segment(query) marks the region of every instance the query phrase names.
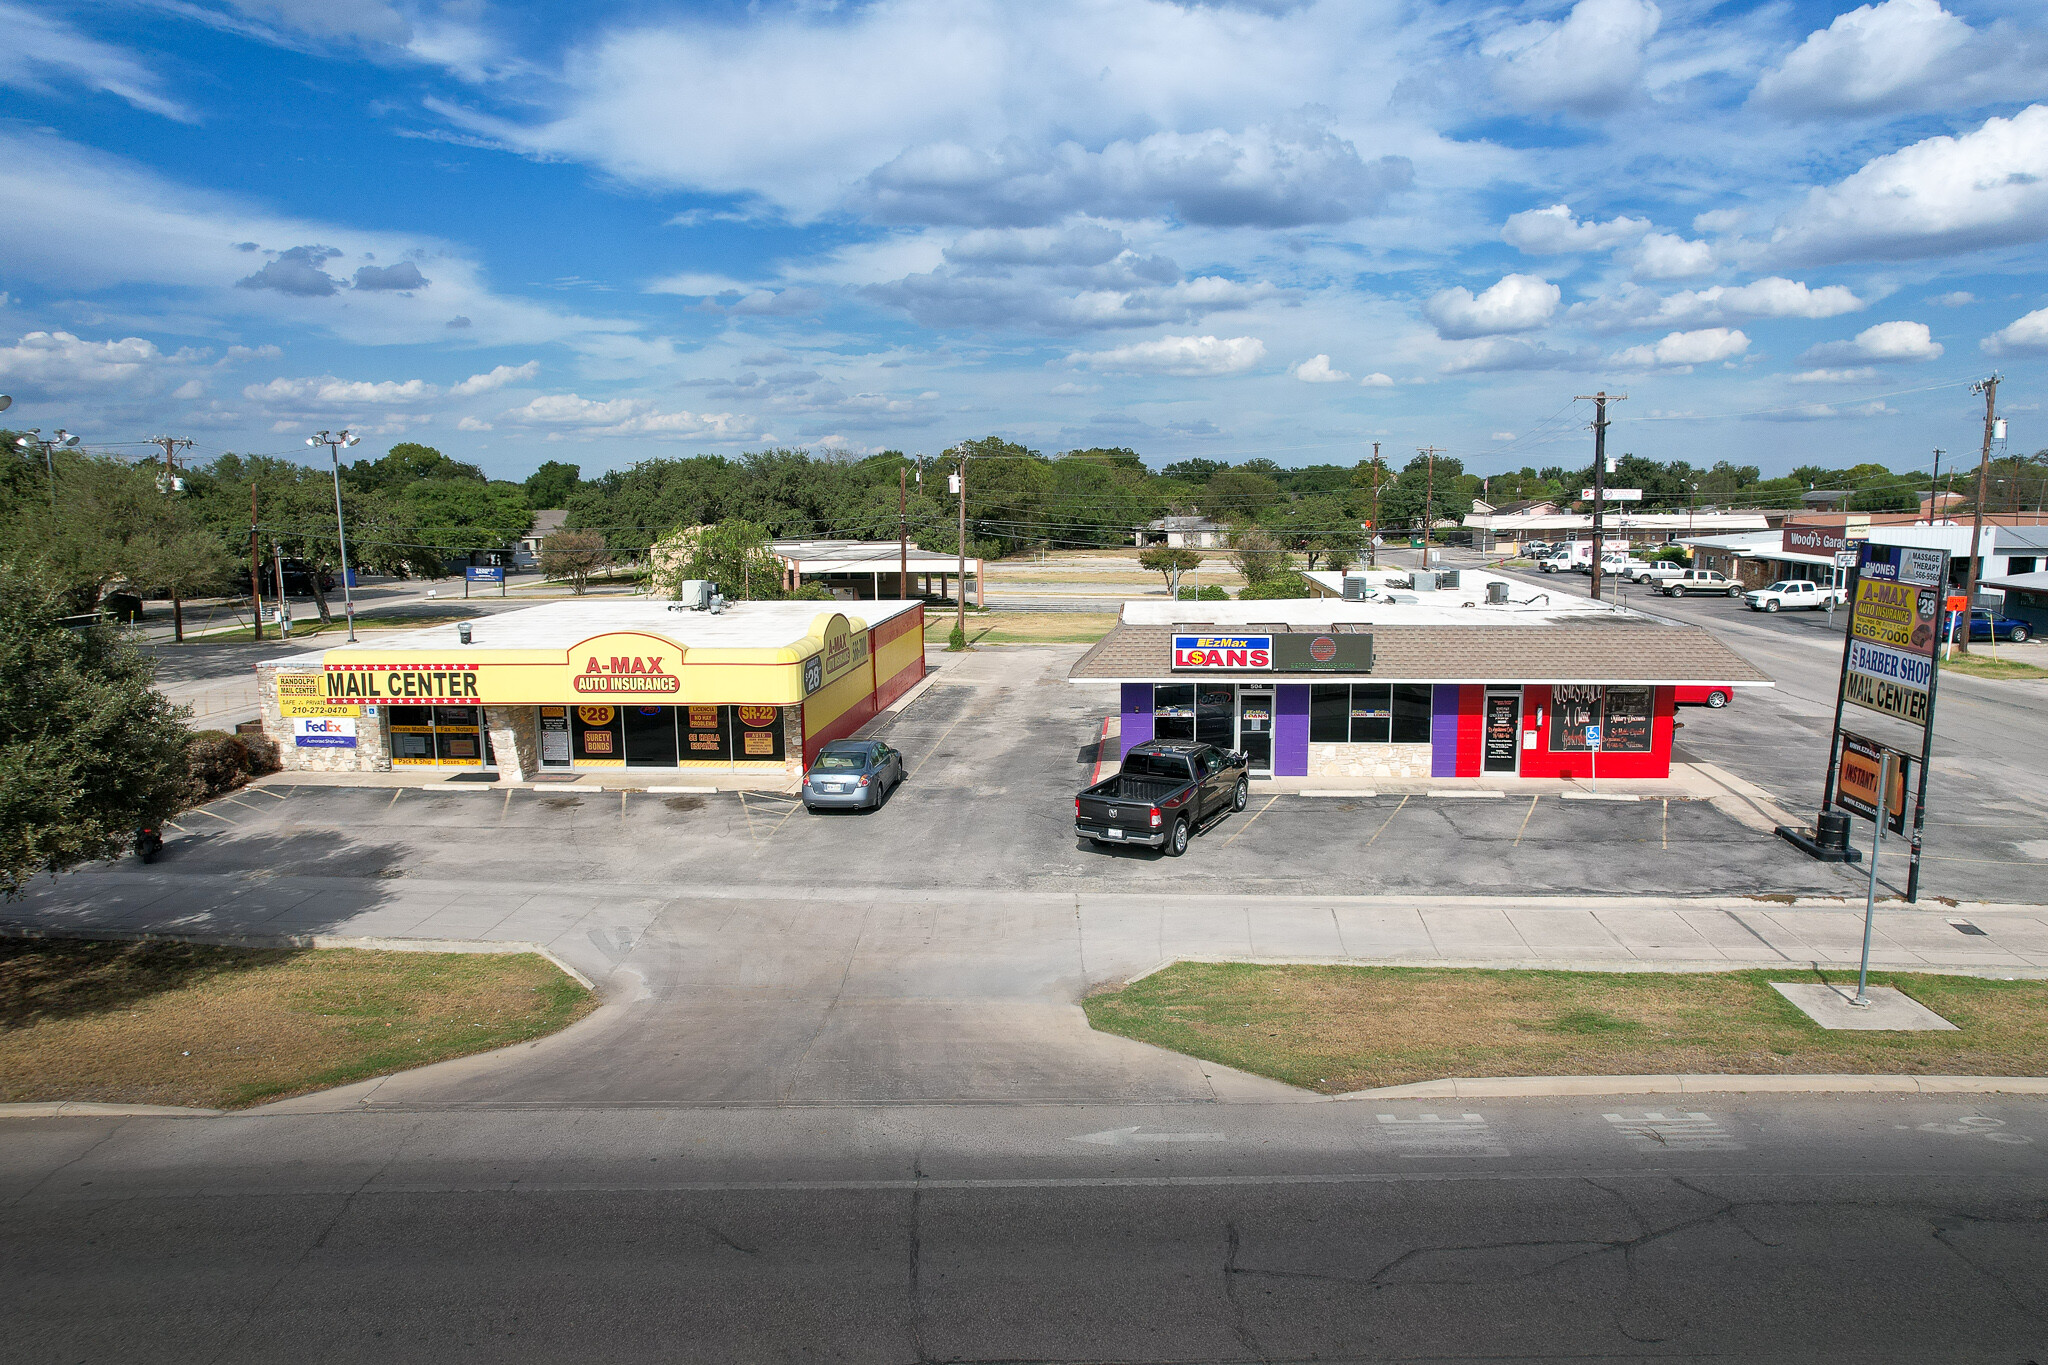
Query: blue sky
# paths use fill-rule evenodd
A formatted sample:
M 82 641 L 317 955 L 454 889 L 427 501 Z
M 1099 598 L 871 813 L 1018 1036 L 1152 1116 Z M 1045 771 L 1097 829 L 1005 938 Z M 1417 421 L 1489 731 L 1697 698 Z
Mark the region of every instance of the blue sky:
M 1584 392 L 1627 392 L 1611 436 L 1619 450 L 1703 462 L 1927 465 L 1934 447 L 1974 453 L 1982 416 L 1968 385 L 1997 368 L 2016 451 L 2048 447 L 2038 410 L 2048 357 L 2048 23 L 2037 0 L 1845 4 L 1582 0 L 1575 4 L 892 0 L 863 4 L 504 4 L 483 0 L 0 0 L 0 388 L 17 399 L 4 421 L 117 442 L 171 431 L 218 450 L 295 452 L 309 431 L 349 424 L 370 447 L 419 439 L 513 479 L 554 458 L 597 471 L 652 457 L 799 445 L 854 454 L 999 434 L 1045 450 L 1130 445 L 1158 464 L 1186 456 L 1338 464 L 1433 443 L 1481 472 L 1586 459 Z

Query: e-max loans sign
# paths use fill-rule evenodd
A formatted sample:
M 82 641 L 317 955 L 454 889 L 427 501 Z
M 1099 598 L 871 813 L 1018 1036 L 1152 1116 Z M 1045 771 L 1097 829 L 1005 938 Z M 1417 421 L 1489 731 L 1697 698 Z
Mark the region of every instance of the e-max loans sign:
M 1174 635 L 1172 669 L 1179 671 L 1194 670 L 1270 670 L 1272 666 L 1272 637 L 1268 635 Z

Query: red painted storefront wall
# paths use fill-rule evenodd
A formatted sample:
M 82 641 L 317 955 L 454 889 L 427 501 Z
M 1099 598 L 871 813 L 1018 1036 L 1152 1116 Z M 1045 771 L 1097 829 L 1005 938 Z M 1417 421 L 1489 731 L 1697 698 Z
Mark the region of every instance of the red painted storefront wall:
M 1456 776 L 1461 778 L 1482 776 L 1483 705 L 1486 688 L 1482 685 L 1460 685 L 1458 692 Z
M 1523 690 L 1523 732 L 1536 729 L 1535 747 L 1520 749 L 1520 777 L 1563 778 L 1587 782 L 1593 775 L 1590 753 L 1581 752 L 1552 753 L 1549 749 L 1551 711 L 1549 686 L 1530 686 Z M 1651 752 L 1644 754 L 1600 753 L 1597 774 L 1602 778 L 1668 778 L 1672 754 L 1675 688 L 1662 686 L 1654 688 Z M 1463 708 L 1461 703 L 1460 774 L 1464 775 Z M 1475 739 L 1474 775 L 1479 772 Z

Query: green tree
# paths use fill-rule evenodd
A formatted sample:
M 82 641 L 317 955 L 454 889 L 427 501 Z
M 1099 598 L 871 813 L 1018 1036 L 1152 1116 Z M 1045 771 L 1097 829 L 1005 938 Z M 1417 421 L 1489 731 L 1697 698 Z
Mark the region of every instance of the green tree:
M 456 479 L 479 483 L 485 482 L 485 476 L 479 466 L 454 460 L 436 448 L 413 442 L 402 442 L 392 446 L 384 456 L 375 461 L 359 460 L 344 469 L 344 481 L 366 491 L 398 489 L 419 481 Z
M 580 483 L 580 466 L 551 460 L 544 463 L 523 482 L 528 503 L 534 510 L 567 508 L 569 496 L 574 493 Z
M 76 610 L 90 609 L 116 583 L 148 595 L 173 590 L 193 594 L 222 586 L 234 571 L 234 562 L 185 494 L 171 492 L 159 483 L 156 468 L 107 457 L 60 451 L 55 460 L 57 499 L 50 504 L 46 479 L 42 497 L 22 496 L 0 528 L 0 542 L 11 548 L 17 566 L 33 566 L 43 581 L 65 594 Z
M 542 542 L 539 565 L 545 578 L 569 581 L 573 595 L 582 595 L 586 590 L 589 576 L 611 564 L 611 556 L 602 533 L 597 531 L 565 530 L 548 535 Z
M 182 712 L 152 688 L 153 666 L 108 625 L 69 630 L 61 622 L 67 606 L 62 591 L 11 563 L 0 563 L 0 893 L 13 898 L 34 875 L 121 854 L 141 824 L 159 822 L 183 802 L 189 783 Z
M 1150 571 L 1159 572 L 1164 576 L 1169 597 L 1178 598 L 1180 578 L 1183 574 L 1199 567 L 1202 557 L 1193 550 L 1162 545 L 1147 548 L 1138 555 L 1141 566 Z
M 775 600 L 784 596 L 782 585 L 783 565 L 770 551 L 770 538 L 764 526 L 739 518 L 731 518 L 713 525 L 697 528 L 682 579 L 704 579 L 716 583 L 722 595 L 732 600 Z
M 1279 541 L 1262 529 L 1254 528 L 1239 533 L 1234 537 L 1231 559 L 1248 585 L 1258 585 L 1289 570 L 1289 556 Z
M 1202 496 L 1204 509 L 1211 516 L 1237 521 L 1248 522 L 1255 519 L 1261 511 L 1277 502 L 1280 497 L 1278 484 L 1265 473 L 1231 468 L 1209 479 Z

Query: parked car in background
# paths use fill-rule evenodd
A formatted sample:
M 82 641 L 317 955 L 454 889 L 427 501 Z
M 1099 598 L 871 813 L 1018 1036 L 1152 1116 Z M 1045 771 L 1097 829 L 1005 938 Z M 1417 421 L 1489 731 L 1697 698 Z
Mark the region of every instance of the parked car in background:
M 1703 593 L 1739 598 L 1744 594 L 1740 584 L 1727 578 L 1716 570 L 1685 569 L 1676 577 L 1663 581 L 1660 588 L 1665 596 L 1674 597 Z
M 1537 566 L 1541 572 L 1550 573 L 1569 570 L 1574 567 L 1574 556 L 1569 548 L 1557 549 L 1539 560 Z
M 1538 540 L 1523 543 L 1521 554 L 1526 557 L 1539 560 L 1552 553 L 1553 547 L 1547 542 Z
M 1124 757 L 1120 773 L 1080 792 L 1075 799 L 1076 834 L 1099 844 L 1139 844 L 1163 850 L 1168 856 L 1181 856 L 1192 837 L 1211 816 L 1244 809 L 1249 799 L 1248 756 L 1206 744 L 1153 741 L 1135 745 Z
M 1760 589 L 1744 594 L 1744 599 L 1751 610 L 1775 613 L 1787 609 L 1823 609 L 1831 603 L 1840 604 L 1846 602 L 1846 593 L 1843 589 L 1827 586 L 1804 580 L 1780 580 Z
M 1721 709 L 1727 706 L 1732 697 L 1732 687 L 1725 685 L 1682 685 L 1675 688 L 1675 703 L 1687 705 L 1703 705 L 1711 709 Z
M 1601 566 L 1603 575 L 1632 581 L 1638 571 L 1647 570 L 1650 566 L 1648 562 L 1631 556 L 1616 554 L 1610 554 L 1602 557 Z
M 2024 642 L 2031 637 L 2031 628 L 2026 622 L 2005 617 L 1986 608 L 1975 608 L 1970 611 L 1968 639 L 1972 642 Z M 1945 629 L 1943 639 L 1961 638 L 1962 632 L 1954 619 L 1955 613 L 1948 613 L 1950 618 Z
M 1683 563 L 1665 560 L 1645 561 L 1642 567 L 1629 573 L 1630 582 L 1658 585 L 1677 579 L 1687 571 Z
M 815 811 L 821 808 L 879 809 L 905 777 L 902 753 L 879 741 L 842 740 L 826 743 L 803 780 L 802 799 L 807 810 Z

